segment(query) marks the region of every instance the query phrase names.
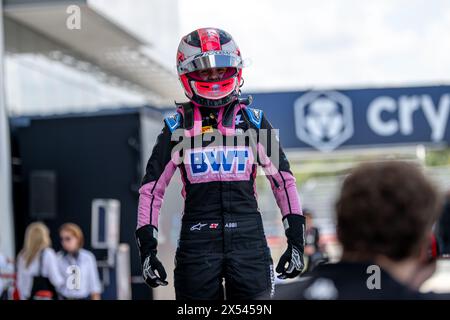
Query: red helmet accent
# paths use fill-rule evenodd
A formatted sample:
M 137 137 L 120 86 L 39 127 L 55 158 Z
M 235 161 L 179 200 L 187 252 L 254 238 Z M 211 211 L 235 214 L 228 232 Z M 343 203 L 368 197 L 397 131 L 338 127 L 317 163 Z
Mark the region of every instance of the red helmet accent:
M 216 29 L 212 28 L 203 28 L 197 30 L 200 40 L 202 52 L 221 50 L 220 38 L 219 34 Z
M 193 92 L 191 86 L 189 84 L 189 80 L 186 75 L 181 75 L 180 78 L 179 78 L 182 85 L 185 90 L 185 93 L 188 98 L 192 98 L 193 96 Z

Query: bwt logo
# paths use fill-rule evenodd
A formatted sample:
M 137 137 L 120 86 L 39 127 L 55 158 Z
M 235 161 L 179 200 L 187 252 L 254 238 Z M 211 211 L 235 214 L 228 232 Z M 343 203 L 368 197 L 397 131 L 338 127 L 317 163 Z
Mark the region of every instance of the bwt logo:
M 312 146 L 321 151 L 327 152 L 333 150 L 350 138 L 353 134 L 354 130 L 352 106 L 351 100 L 346 96 L 338 92 L 332 91 L 316 91 L 306 93 L 296 100 L 294 104 L 294 111 L 297 137 L 302 141 Z
M 195 176 L 203 175 L 209 173 L 242 173 L 246 171 L 249 154 L 248 150 L 244 148 L 240 149 L 218 149 L 198 151 L 193 151 L 190 155 L 190 164 L 192 175 Z

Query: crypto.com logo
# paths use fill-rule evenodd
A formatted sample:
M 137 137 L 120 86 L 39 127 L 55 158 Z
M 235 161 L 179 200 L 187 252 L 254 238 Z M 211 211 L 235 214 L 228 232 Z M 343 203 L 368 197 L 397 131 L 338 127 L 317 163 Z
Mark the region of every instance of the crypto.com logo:
M 296 134 L 299 139 L 321 151 L 326 152 L 332 151 L 351 137 L 354 131 L 353 121 L 352 106 L 351 100 L 346 96 L 338 92 L 332 91 L 310 91 L 297 99 L 294 103 L 294 109 L 296 130 Z

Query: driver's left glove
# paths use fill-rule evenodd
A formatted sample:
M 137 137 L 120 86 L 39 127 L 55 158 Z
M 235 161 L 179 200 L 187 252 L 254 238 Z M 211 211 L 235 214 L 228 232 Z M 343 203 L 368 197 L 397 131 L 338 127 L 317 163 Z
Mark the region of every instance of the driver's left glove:
M 280 274 L 278 276 L 279 279 L 294 278 L 298 276 L 302 271 L 304 267 L 303 253 L 304 254 L 305 219 L 303 215 L 293 214 L 288 214 L 283 219 L 283 224 L 285 228 L 285 233 L 287 238 L 288 246 L 286 250 L 281 257 L 275 271 Z

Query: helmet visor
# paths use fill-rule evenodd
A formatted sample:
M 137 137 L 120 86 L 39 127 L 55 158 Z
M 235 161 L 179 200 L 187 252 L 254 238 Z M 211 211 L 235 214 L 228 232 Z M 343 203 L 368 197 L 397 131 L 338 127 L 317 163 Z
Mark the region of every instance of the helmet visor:
M 237 74 L 237 69 L 235 68 L 211 68 L 209 69 L 205 69 L 199 70 L 186 74 L 189 79 L 198 81 L 207 82 L 212 82 L 219 81 L 230 78 L 231 77 Z
M 241 57 L 235 53 L 222 51 L 210 51 L 203 53 L 199 54 L 180 63 L 178 67 L 178 71 L 179 75 L 201 70 L 215 68 L 243 68 Z

